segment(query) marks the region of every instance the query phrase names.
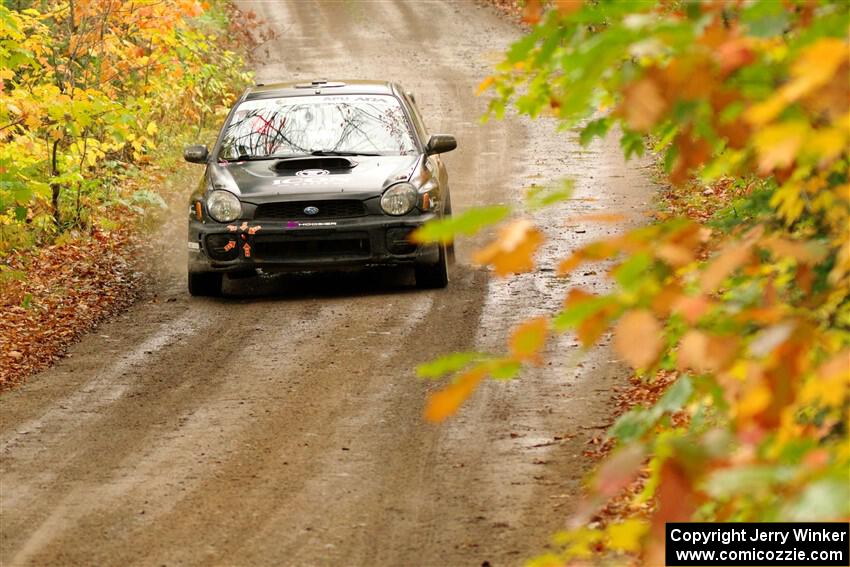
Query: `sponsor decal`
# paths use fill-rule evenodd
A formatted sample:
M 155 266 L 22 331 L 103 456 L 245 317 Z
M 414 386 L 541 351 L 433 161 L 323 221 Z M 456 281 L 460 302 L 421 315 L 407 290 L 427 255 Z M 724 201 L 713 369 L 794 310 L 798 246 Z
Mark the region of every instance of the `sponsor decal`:
M 199 250 L 200 248 L 200 244 L 197 242 L 188 242 L 188 249 L 193 250 Z
M 331 185 L 334 181 L 332 177 L 322 176 L 306 177 L 300 176 L 302 177 L 293 177 L 281 179 L 276 179 L 272 181 L 272 185 L 284 185 L 297 184 L 299 185 L 308 184 Z
M 332 226 L 336 226 L 338 223 L 331 221 L 325 222 L 298 222 L 295 224 L 299 227 L 317 227 Z

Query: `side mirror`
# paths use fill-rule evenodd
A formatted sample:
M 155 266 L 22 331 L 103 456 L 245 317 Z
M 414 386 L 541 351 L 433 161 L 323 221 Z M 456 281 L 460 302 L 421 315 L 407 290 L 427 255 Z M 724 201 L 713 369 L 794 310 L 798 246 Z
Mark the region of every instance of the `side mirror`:
M 204 164 L 207 160 L 209 155 L 208 149 L 206 145 L 192 145 L 184 148 L 183 156 L 187 162 Z
M 445 153 L 454 150 L 457 146 L 457 142 L 454 136 L 438 134 L 436 135 L 431 135 L 426 146 L 426 153 L 429 155 Z

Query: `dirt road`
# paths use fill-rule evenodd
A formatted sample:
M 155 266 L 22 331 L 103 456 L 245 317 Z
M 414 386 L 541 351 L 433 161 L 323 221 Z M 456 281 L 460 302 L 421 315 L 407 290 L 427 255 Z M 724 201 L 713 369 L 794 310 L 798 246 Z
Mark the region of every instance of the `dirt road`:
M 611 388 L 626 378 L 606 346 L 593 351 L 576 367 L 577 342 L 567 335 L 551 344 L 551 365 L 524 373 L 516 383 L 487 383 L 454 421 L 436 427 L 420 418 L 427 391 L 437 386 L 416 380 L 414 365 L 451 350 L 498 350 L 515 321 L 557 306 L 568 283 L 600 288 L 606 283 L 592 271 L 570 283 L 553 278 L 554 260 L 574 246 L 621 227 L 567 224 L 565 219 L 590 209 L 626 212 L 637 221 L 653 190 L 642 163 L 623 163 L 614 139 L 580 150 L 573 134 L 556 134 L 551 123 L 514 119 L 478 125 L 486 101 L 474 97 L 475 87 L 518 31 L 489 8 L 466 2 L 240 1 L 278 31 L 278 38 L 262 46 L 257 80 L 327 77 L 398 80 L 416 94 L 431 131 L 456 134 L 461 148 L 447 156 L 455 208 L 516 200 L 522 188 L 571 175 L 577 178 L 577 198 L 536 218 L 551 237 L 540 257 L 544 271 L 507 281 L 491 281 L 485 271 L 467 265 L 469 252 L 481 239 L 459 243 L 459 262 L 448 290 L 417 292 L 404 276 L 384 275 L 279 278 L 229 289 L 233 296 L 219 301 L 188 298 L 180 255 L 158 294 L 105 325 L 72 349 L 70 356 L 0 400 L 0 564 L 5 565 L 388 565 L 397 566 L 514 565 L 542 549 L 570 512 L 589 462 L 581 455 L 587 441 L 610 422 Z

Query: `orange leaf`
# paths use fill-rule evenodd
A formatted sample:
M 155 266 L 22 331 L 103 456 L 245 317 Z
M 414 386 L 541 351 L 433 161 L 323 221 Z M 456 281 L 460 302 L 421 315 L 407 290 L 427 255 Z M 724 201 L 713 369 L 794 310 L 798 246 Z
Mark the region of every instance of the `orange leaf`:
M 617 451 L 602 464 L 595 480 L 595 487 L 597 492 L 604 497 L 609 498 L 613 497 L 629 484 L 640 472 L 646 456 L 643 447 L 638 444 L 630 444 Z
M 681 296 L 673 305 L 673 312 L 681 314 L 687 323 L 691 325 L 695 325 L 703 315 L 709 311 L 712 306 L 712 302 L 702 295 L 697 296 Z
M 522 11 L 522 21 L 531 25 L 535 25 L 540 21 L 542 13 L 542 7 L 539 0 L 527 0 Z
M 702 165 L 711 156 L 711 148 L 707 141 L 700 137 L 694 137 L 690 129 L 687 129 L 676 136 L 674 142 L 678 150 L 678 154 L 669 177 L 671 181 L 674 185 L 683 185 L 689 178 L 689 174 L 695 169 Z
M 442 389 L 430 395 L 424 412 L 425 419 L 432 422 L 440 422 L 455 414 L 463 403 L 475 390 L 487 373 L 483 367 L 476 367 L 461 375 L 456 381 Z
M 584 347 L 588 347 L 594 344 L 608 327 L 608 319 L 611 313 L 612 307 L 604 307 L 592 315 L 586 318 L 580 322 L 576 330 L 577 336 Z
M 495 79 L 493 76 L 489 76 L 482 80 L 478 87 L 476 92 L 476 96 L 479 96 L 485 92 L 489 87 L 495 83 Z
M 777 256 L 782 257 L 789 257 L 800 263 L 812 264 L 816 264 L 822 260 L 826 254 L 826 250 L 822 248 L 818 248 L 811 243 L 801 242 L 786 239 L 776 235 L 772 235 L 761 242 L 762 246 L 770 251 Z
M 690 330 L 682 337 L 678 350 L 678 366 L 680 370 L 692 369 L 698 372 L 706 373 L 715 372 L 726 369 L 733 360 L 739 348 L 740 342 L 737 337 L 723 337 L 710 335 L 702 331 Z
M 534 265 L 533 255 L 544 240 L 541 232 L 537 229 L 526 219 L 519 219 L 501 229 L 498 238 L 483 249 L 476 252 L 474 256 L 474 262 L 481 264 L 492 264 L 497 275 L 504 276 L 514 273 L 530 271 Z
M 563 15 L 568 15 L 578 10 L 582 7 L 583 0 L 555 0 L 554 3 L 557 10 Z
M 654 80 L 647 76 L 625 87 L 623 91 L 624 99 L 618 113 L 623 115 L 630 128 L 639 132 L 648 132 L 662 116 L 667 106 L 660 87 Z
M 565 299 L 563 304 L 565 308 L 569 308 L 596 296 L 579 288 L 571 288 L 568 293 L 567 297 Z
M 750 259 L 752 245 L 745 242 L 743 243 L 733 243 L 727 246 L 716 259 L 711 262 L 708 267 L 703 273 L 701 279 L 701 289 L 703 293 L 711 293 L 730 275 L 742 265 Z
M 536 363 L 540 363 L 540 352 L 545 344 L 548 334 L 548 320 L 544 317 L 538 317 L 525 322 L 518 327 L 513 333 L 509 341 L 509 345 L 512 356 L 519 361 Z
M 675 282 L 666 285 L 660 292 L 658 292 L 652 300 L 651 306 L 654 313 L 661 318 L 665 318 L 669 316 L 672 311 L 675 304 L 681 296 L 683 291 L 681 285 Z
M 651 366 L 657 359 L 664 345 L 662 334 L 663 328 L 653 315 L 647 310 L 631 310 L 624 315 L 615 327 L 614 348 L 621 357 L 635 369 L 642 369 Z
M 567 275 L 580 265 L 584 260 L 584 258 L 581 250 L 579 250 L 566 259 L 561 261 L 557 269 L 557 276 L 563 276 Z
M 567 223 L 572 224 L 579 222 L 591 222 L 614 223 L 618 223 L 627 219 L 626 215 L 619 213 L 593 213 L 591 214 L 583 215 L 567 219 Z
M 721 71 L 724 75 L 728 74 L 750 63 L 756 58 L 751 46 L 751 39 L 746 37 L 735 37 L 718 46 L 714 53 L 720 63 Z

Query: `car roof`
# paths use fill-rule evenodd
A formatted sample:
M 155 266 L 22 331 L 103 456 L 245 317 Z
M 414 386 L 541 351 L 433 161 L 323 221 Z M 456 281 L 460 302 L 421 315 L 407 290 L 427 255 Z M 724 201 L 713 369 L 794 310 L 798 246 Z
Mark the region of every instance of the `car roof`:
M 336 81 L 321 79 L 322 80 L 271 83 L 260 83 L 245 90 L 244 99 L 255 99 L 277 97 L 337 94 L 386 94 L 395 95 L 402 91 L 400 87 L 392 82 L 384 81 L 372 81 L 358 80 Z

